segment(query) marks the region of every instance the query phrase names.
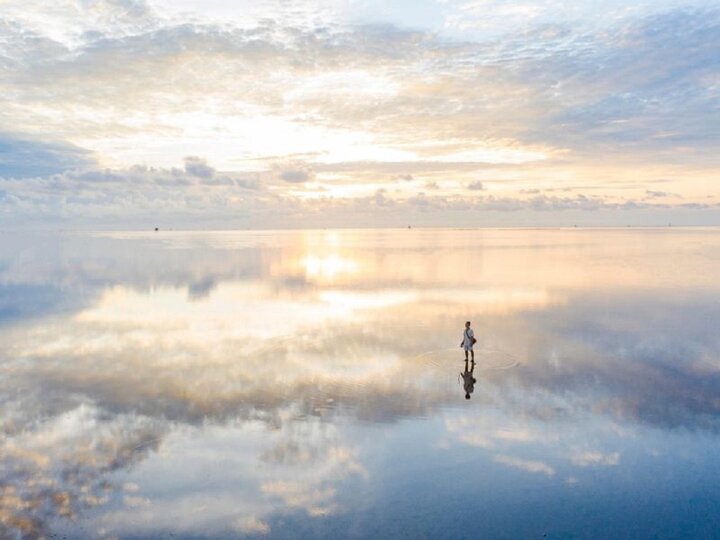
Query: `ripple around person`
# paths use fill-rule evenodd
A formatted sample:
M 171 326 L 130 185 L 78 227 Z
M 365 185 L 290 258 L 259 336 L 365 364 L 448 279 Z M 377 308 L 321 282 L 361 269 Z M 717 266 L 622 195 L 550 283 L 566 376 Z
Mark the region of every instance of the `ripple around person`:
M 509 353 L 496 349 L 482 348 L 475 350 L 475 354 L 476 372 L 508 370 L 520 366 L 519 360 Z M 444 369 L 450 362 L 455 361 L 464 362 L 462 355 L 457 348 L 448 348 L 429 351 L 417 355 L 415 359 L 425 361 L 429 365 L 435 368 Z

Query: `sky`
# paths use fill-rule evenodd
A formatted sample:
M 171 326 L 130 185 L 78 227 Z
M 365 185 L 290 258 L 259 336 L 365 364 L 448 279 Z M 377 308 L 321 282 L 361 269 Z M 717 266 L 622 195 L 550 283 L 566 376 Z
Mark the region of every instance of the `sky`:
M 0 228 L 153 228 L 193 229 L 436 226 L 545 226 L 718 225 L 720 219 L 720 7 L 711 0 L 534 0 L 336 0 L 234 0 L 0 0 Z

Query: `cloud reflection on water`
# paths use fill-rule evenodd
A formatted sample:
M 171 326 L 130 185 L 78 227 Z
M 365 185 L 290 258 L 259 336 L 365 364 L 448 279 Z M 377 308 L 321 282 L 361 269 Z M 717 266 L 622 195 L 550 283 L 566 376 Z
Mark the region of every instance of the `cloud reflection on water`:
M 32 242 L 8 241 L 0 251 L 4 305 L 24 305 L 29 287 L 51 290 L 53 299 L 31 311 L 16 310 L 2 321 L 1 392 L 4 481 L 0 520 L 5 529 L 42 532 L 73 527 L 56 519 L 72 517 L 94 527 L 88 536 L 172 530 L 272 534 L 275 516 L 301 511 L 311 520 L 352 512 L 342 504 L 356 481 L 374 486 L 383 470 L 369 456 L 370 443 L 357 434 L 407 421 L 445 420 L 417 444 L 474 448 L 496 464 L 572 485 L 582 480 L 582 471 L 622 465 L 624 440 L 646 429 L 718 432 L 720 340 L 706 323 L 720 316 L 717 283 L 711 279 L 720 241 L 712 230 L 692 231 L 436 231 L 253 233 L 184 233 L 41 237 Z M 471 318 L 481 346 L 471 409 L 466 409 L 456 379 L 462 353 L 455 347 L 465 318 Z M 218 472 L 219 463 L 233 472 L 206 485 L 189 471 Z M 204 506 L 202 516 L 183 518 L 194 505 Z M 165 479 L 162 470 L 178 476 L 177 482 Z

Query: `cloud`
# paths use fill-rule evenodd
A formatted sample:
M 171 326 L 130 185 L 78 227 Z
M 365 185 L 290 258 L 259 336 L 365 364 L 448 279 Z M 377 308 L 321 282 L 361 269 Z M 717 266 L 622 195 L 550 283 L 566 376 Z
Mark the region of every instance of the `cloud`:
M 645 192 L 647 200 L 648 199 L 676 198 L 680 199 L 684 198 L 678 193 L 675 193 L 663 191 L 655 190 L 646 190 Z
M 595 34 L 577 33 L 561 25 L 553 33 L 542 27 L 497 42 L 452 44 L 438 39 L 431 33 L 403 30 L 389 26 L 339 27 L 332 36 L 317 29 L 294 29 L 262 22 L 251 30 L 231 26 L 225 30 L 213 24 L 164 25 L 132 35 L 87 35 L 74 60 L 67 61 L 63 52 L 47 58 L 53 69 L 35 72 L 33 64 L 20 64 L 14 68 L 41 85 L 71 79 L 80 85 L 75 94 L 65 93 L 62 86 L 52 87 L 53 97 L 63 103 L 99 107 L 108 93 L 98 94 L 98 84 L 113 74 L 112 98 L 120 105 L 132 97 L 139 113 L 150 114 L 157 108 L 168 113 L 156 119 L 173 132 L 172 120 L 178 112 L 158 77 L 137 83 L 140 69 L 171 75 L 170 69 L 178 73 L 173 99 L 182 103 L 213 98 L 215 104 L 207 111 L 218 125 L 238 114 L 221 103 L 230 88 L 244 87 L 242 102 L 251 107 L 264 106 L 272 116 L 290 113 L 297 116 L 296 125 L 355 127 L 358 121 L 390 141 L 433 141 L 424 153 L 456 139 L 455 153 L 487 145 L 488 141 L 542 142 L 574 148 L 592 138 L 610 145 L 614 136 L 627 145 L 629 130 L 642 127 L 632 119 L 644 118 L 643 123 L 666 124 L 645 141 L 662 146 L 713 132 L 711 128 L 691 132 L 677 127 L 683 117 L 698 127 L 700 110 L 711 111 L 713 96 L 703 79 L 713 76 L 711 57 L 713 30 L 717 25 L 717 12 L 677 11 L 636 19 Z M 336 68 L 336 61 L 348 67 L 344 72 L 356 78 L 347 90 L 350 96 L 359 95 L 380 80 L 397 87 L 397 92 L 369 100 L 336 99 L 325 95 L 330 84 L 318 84 L 318 79 L 336 76 L 342 85 L 348 79 Z M 307 96 L 300 102 L 288 100 L 286 82 Z M 122 118 L 109 119 L 124 131 L 145 129 L 141 123 L 133 127 Z M 434 57 L 433 69 L 418 71 L 425 54 Z M 193 75 L 198 61 L 208 70 L 201 80 Z M 668 87 L 682 89 L 683 102 L 674 98 Z M 35 98 L 25 89 L 25 99 L 32 104 Z M 658 106 L 671 99 L 673 109 Z M 460 69 L 466 64 L 473 65 L 477 71 Z M 673 115 L 657 119 L 657 112 Z M 98 130 L 100 124 L 81 126 Z M 217 64 L 201 61 L 211 57 Z M 82 127 L 66 124 L 72 130 Z
M 17 136 L 0 132 L 0 178 L 24 178 L 44 176 L 60 173 L 66 170 L 92 166 L 95 164 L 91 152 L 64 142 L 48 142 L 35 139 L 24 139 Z
M 536 5 L 527 19 L 526 7 L 493 2 L 502 14 L 522 17 L 528 24 L 504 28 L 502 38 L 486 33 L 479 39 L 450 40 L 427 28 L 347 24 L 337 9 L 328 10 L 340 19 L 322 24 L 303 15 L 296 24 L 268 3 L 260 17 L 218 19 L 163 12 L 168 7 L 118 2 L 43 4 L 43 10 L 9 1 L 0 30 L 4 76 L 0 81 L 1 128 L 24 126 L 5 161 L 3 176 L 44 177 L 43 184 L 3 186 L 2 217 L 18 222 L 38 207 L 37 215 L 60 215 L 91 220 L 98 201 L 123 201 L 112 214 L 118 216 L 162 199 L 155 186 L 187 190 L 186 197 L 167 200 L 176 221 L 184 210 L 186 226 L 196 223 L 196 212 L 205 204 L 206 214 L 238 216 L 255 226 L 278 226 L 264 219 L 272 212 L 255 211 L 246 199 L 238 213 L 228 210 L 242 198 L 209 197 L 199 192 L 198 186 L 256 188 L 268 182 L 273 191 L 262 206 L 291 205 L 293 220 L 305 215 L 308 224 L 322 212 L 322 205 L 309 203 L 301 185 L 322 178 L 325 198 L 341 198 L 352 207 L 354 194 L 366 186 L 368 195 L 393 183 L 413 206 L 443 207 L 443 201 L 417 198 L 414 177 L 439 188 L 433 194 L 449 198 L 449 178 L 459 186 L 485 186 L 495 176 L 482 173 L 491 167 L 520 190 L 559 189 L 570 180 L 586 193 L 600 188 L 619 198 L 619 183 L 629 176 L 636 178 L 637 193 L 623 197 L 631 208 L 650 185 L 648 178 L 671 173 L 677 180 L 668 189 L 697 205 L 719 163 L 714 149 L 720 136 L 713 118 L 718 100 L 714 52 L 718 45 L 719 9 L 663 9 L 624 11 L 616 4 L 601 24 L 571 24 L 565 16 L 548 23 L 549 5 Z M 49 177 L 79 168 L 92 169 L 86 180 L 108 182 L 102 193 L 70 193 L 65 201 L 38 200 L 39 192 L 62 191 L 63 179 Z M 129 191 L 111 176 L 142 162 L 155 171 L 171 169 L 187 157 L 184 169 L 174 176 L 160 174 L 153 185 L 136 183 Z M 524 207 L 517 190 L 506 194 L 528 212 L 549 212 L 562 201 L 537 200 Z M 442 9 L 474 19 L 486 12 L 471 6 L 448 5 Z M 315 13 L 306 4 L 295 13 Z M 586 13 L 587 9 L 568 6 L 569 12 Z M 608 163 L 617 163 L 615 170 L 604 170 Z M 346 223 L 344 215 L 332 223 Z
M 583 45 L 586 56 L 573 60 L 562 49 L 552 53 L 546 74 L 555 78 L 562 95 L 567 101 L 561 109 L 557 108 L 541 124 L 549 130 L 541 137 L 585 151 L 591 141 L 619 150 L 621 145 L 628 151 L 644 153 L 652 149 L 666 154 L 675 153 L 680 146 L 685 146 L 681 153 L 693 153 L 700 159 L 719 134 L 714 123 L 705 123 L 701 120 L 703 112 L 714 116 L 717 109 L 713 106 L 719 96 L 708 90 L 706 80 L 713 80 L 715 71 L 711 58 L 719 40 L 717 30 L 720 26 L 720 11 L 703 9 L 680 9 L 636 19 L 607 31 L 605 40 L 599 35 Z
M 294 162 L 282 165 L 276 165 L 275 168 L 277 177 L 287 183 L 294 184 L 309 182 L 315 179 L 315 175 L 311 167 L 307 164 Z
M 207 164 L 207 160 L 197 157 L 192 156 L 185 158 L 185 172 L 189 175 L 205 179 L 211 179 L 215 174 L 215 169 L 211 167 Z
M 16 418 L 24 423 L 23 433 L 5 434 L 6 443 L 0 451 L 0 461 L 4 469 L 13 472 L 4 476 L 3 489 L 0 495 L 0 523 L 5 531 L 15 531 L 33 537 L 51 536 L 54 529 L 53 523 L 59 518 L 75 520 L 89 510 L 101 511 L 122 490 L 110 480 L 114 472 L 128 469 L 141 462 L 154 452 L 168 429 L 162 421 L 132 414 L 104 416 L 98 408 L 84 404 L 63 404 L 65 408 L 53 412 L 42 425 L 27 422 L 28 418 Z M 132 505 L 144 504 L 146 498 L 125 494 L 125 499 Z
M 711 223 L 720 210 L 714 202 L 689 202 L 671 204 L 642 197 L 635 199 L 577 193 L 566 196 L 520 194 L 516 196 L 479 195 L 470 199 L 464 197 L 462 186 L 454 190 L 438 182 L 427 185 L 428 192 L 399 192 L 382 184 L 370 185 L 366 197 L 334 195 L 334 189 L 346 189 L 342 183 L 324 182 L 320 188 L 303 186 L 315 175 L 307 165 L 294 165 L 265 172 L 213 174 L 210 178 L 188 173 L 185 169 L 136 166 L 125 169 L 107 169 L 73 170 L 47 177 L 4 180 L 0 192 L 0 222 L 6 227 L 16 228 L 36 224 L 64 224 L 76 227 L 165 228 L 226 227 L 331 227 L 339 223 L 349 226 L 377 226 L 497 224 L 516 224 L 518 219 L 549 225 L 600 224 L 619 221 L 624 224 L 668 224 L 697 223 L 700 218 Z M 299 195 L 283 193 L 282 187 L 287 184 L 297 186 Z M 297 182 L 282 180 L 284 174 Z M 304 192 L 312 196 L 302 199 Z
M 468 185 L 468 189 L 471 190 L 478 191 L 482 191 L 485 189 L 484 184 L 480 181 L 476 181 L 469 184 Z
M 234 529 L 243 534 L 265 535 L 269 533 L 271 529 L 268 523 L 253 516 L 249 516 L 249 517 L 237 519 L 234 523 Z
M 294 169 L 282 171 L 278 176 L 283 180 L 289 183 L 300 183 L 308 181 L 311 177 L 308 171 L 304 170 Z
M 278 198 L 264 191 L 258 173 L 216 174 L 204 159 L 194 158 L 187 161 L 185 169 L 135 166 L 125 169 L 94 169 L 70 170 L 48 176 L 23 179 L 7 179 L 2 182 L 3 194 L 0 198 L 0 221 L 17 224 L 22 222 L 51 223 L 65 222 L 125 225 L 142 221 L 145 227 L 157 225 L 157 221 L 170 220 L 187 225 L 188 221 L 210 215 L 214 211 L 229 215 L 231 208 L 242 211 L 251 209 L 262 210 Z
M 506 455 L 498 455 L 493 459 L 497 462 L 532 473 L 542 473 L 549 477 L 555 476 L 555 469 L 549 465 L 541 461 L 527 460 L 522 459 Z
M 620 460 L 620 452 L 604 453 L 597 451 L 575 451 L 570 458 L 573 464 L 580 467 L 599 466 L 613 466 L 618 464 Z
M 63 294 L 61 288 L 52 286 L 26 283 L 16 284 L 10 284 L 2 283 L 0 287 L 0 325 L 8 324 L 20 320 L 26 320 L 40 316 L 45 316 L 50 313 L 62 313 L 73 309 L 87 301 L 88 297 L 84 295 L 79 295 L 75 297 L 69 297 Z

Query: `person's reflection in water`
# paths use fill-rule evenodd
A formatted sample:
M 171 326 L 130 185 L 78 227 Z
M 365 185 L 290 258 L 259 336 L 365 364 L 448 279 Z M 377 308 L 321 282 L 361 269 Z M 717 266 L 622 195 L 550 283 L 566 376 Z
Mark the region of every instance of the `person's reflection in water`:
M 465 368 L 464 372 L 460 374 L 463 380 L 463 386 L 465 393 L 465 398 L 470 399 L 472 394 L 474 390 L 474 384 L 476 383 L 476 379 L 474 378 L 473 373 L 475 365 L 475 360 L 472 361 L 469 368 L 468 360 L 466 358 L 465 363 Z

